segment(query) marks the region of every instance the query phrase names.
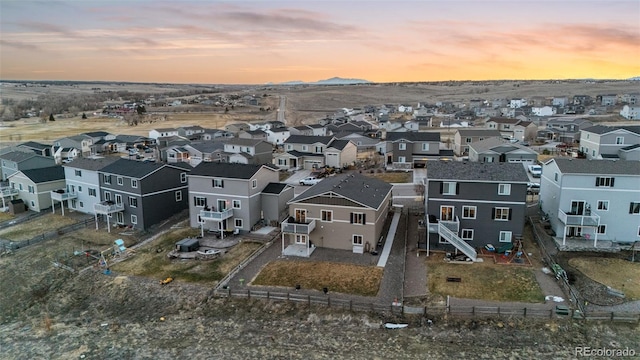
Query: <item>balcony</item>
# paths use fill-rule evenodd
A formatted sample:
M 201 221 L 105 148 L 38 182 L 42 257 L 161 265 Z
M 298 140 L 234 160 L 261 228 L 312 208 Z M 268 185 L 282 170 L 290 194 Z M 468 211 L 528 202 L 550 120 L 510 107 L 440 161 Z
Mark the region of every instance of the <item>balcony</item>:
M 283 233 L 304 234 L 309 234 L 315 229 L 316 225 L 316 220 L 314 219 L 307 223 L 300 223 L 296 222 L 289 218 L 281 223 L 281 229 Z
M 77 193 L 73 192 L 67 192 L 66 190 L 62 189 L 60 190 L 51 191 L 51 199 L 54 200 L 62 202 L 62 201 L 66 200 L 75 199 L 78 197 Z
M 94 204 L 94 211 L 99 214 L 110 214 L 122 211 L 124 210 L 124 205 L 121 203 L 115 203 L 112 201 L 105 201 L 100 203 Z
M 220 221 L 233 217 L 233 209 L 225 209 L 227 210 L 219 211 L 215 211 L 201 210 L 199 215 L 200 215 L 201 220 L 206 221 Z
M 587 215 L 585 214 L 581 215 L 577 215 L 569 213 L 565 213 L 564 211 L 560 210 L 558 214 L 559 220 L 566 226 L 592 227 L 596 227 L 599 226 L 600 217 L 596 214 L 591 214 Z
M 3 198 L 6 197 L 8 197 L 17 196 L 19 192 L 18 189 L 7 187 L 2 187 L 1 189 L 0 187 L 0 192 Z
M 429 232 L 434 233 L 439 233 L 439 227 L 442 226 L 457 234 L 459 230 L 460 223 L 458 217 L 456 216 L 454 221 L 450 221 L 442 220 L 438 219 L 435 215 L 428 215 L 428 226 Z

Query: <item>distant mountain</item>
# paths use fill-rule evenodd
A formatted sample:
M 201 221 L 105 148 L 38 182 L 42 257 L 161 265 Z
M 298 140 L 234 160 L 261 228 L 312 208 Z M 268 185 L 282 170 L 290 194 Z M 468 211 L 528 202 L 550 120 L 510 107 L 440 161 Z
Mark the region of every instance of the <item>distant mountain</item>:
M 293 81 L 289 81 L 275 84 L 276 85 L 340 85 L 363 84 L 367 84 L 371 81 L 360 79 L 334 77 L 333 77 L 329 79 L 321 80 L 314 82 L 305 82 L 297 80 Z M 272 83 L 267 83 L 267 85 L 275 85 Z
M 640 76 L 636 76 L 636 77 L 629 78 L 628 80 L 635 81 L 640 81 Z

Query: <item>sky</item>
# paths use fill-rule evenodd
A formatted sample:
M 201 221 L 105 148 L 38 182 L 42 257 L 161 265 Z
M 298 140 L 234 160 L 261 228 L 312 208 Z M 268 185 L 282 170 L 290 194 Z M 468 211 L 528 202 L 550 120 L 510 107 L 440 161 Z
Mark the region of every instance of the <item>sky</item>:
M 57 80 L 224 84 L 257 84 L 293 81 L 315 81 L 332 77 L 357 78 L 377 82 L 396 82 L 521 79 L 573 79 L 577 78 L 624 79 L 640 75 L 640 0 L 535 1 L 513 0 L 487 1 L 430 0 L 400 1 L 304 1 L 216 1 L 86 0 L 62 1 L 0 0 L 0 80 Z

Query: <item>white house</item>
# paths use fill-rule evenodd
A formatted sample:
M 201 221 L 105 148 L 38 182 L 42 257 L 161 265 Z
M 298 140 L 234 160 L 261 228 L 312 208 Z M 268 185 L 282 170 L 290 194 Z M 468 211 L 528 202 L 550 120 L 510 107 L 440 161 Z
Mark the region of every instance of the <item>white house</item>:
M 528 105 L 528 101 L 525 99 L 511 99 L 509 105 L 509 107 L 513 109 L 516 108 L 520 108 Z
M 629 120 L 640 120 L 640 106 L 636 106 L 624 105 L 623 109 L 620 111 L 620 115 Z
M 156 139 L 156 140 L 160 137 L 178 136 L 179 134 L 179 130 L 175 128 L 157 128 L 159 129 L 154 129 L 149 131 L 149 138 Z
M 267 134 L 267 141 L 275 145 L 282 145 L 287 139 L 291 134 L 290 135 L 290 130 L 287 128 L 273 128 L 265 131 Z
M 544 106 L 540 107 L 532 107 L 531 109 L 533 114 L 537 116 L 548 116 L 555 115 L 556 113 L 556 108 L 551 106 Z

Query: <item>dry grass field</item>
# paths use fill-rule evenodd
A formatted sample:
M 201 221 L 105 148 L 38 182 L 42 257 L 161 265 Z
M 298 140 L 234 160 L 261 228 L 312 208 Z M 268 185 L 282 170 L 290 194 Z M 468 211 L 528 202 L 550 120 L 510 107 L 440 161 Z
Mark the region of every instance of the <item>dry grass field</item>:
M 23 223 L 8 227 L 4 229 L 0 230 L 0 238 L 16 241 L 27 240 L 39 235 L 77 222 L 77 219 L 71 217 L 50 213 Z
M 589 257 L 570 258 L 569 264 L 577 269 L 588 277 L 600 283 L 624 292 L 628 300 L 640 300 L 640 263 L 633 263 L 624 259 Z
M 486 262 L 482 263 L 458 264 L 444 262 L 441 256 L 431 256 L 426 260 L 428 268 L 427 281 L 430 293 L 444 296 L 448 295 L 461 298 L 478 299 L 493 301 L 511 301 L 537 303 L 544 301 L 544 296 L 537 282 L 532 268 L 514 267 Z M 456 277 L 461 278 L 461 282 L 447 282 L 447 277 Z
M 339 263 L 304 261 L 274 261 L 265 266 L 251 284 L 256 285 L 285 287 L 293 289 L 297 284 L 306 289 L 312 289 L 320 291 L 326 287 L 332 292 L 366 296 L 376 296 L 382 279 L 383 269 L 378 267 Z

